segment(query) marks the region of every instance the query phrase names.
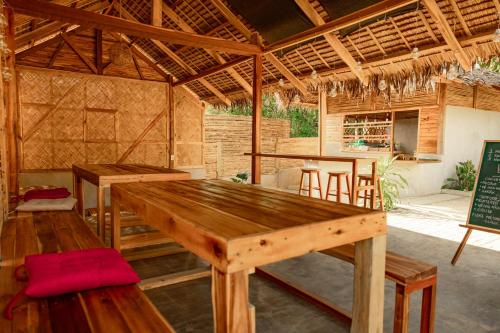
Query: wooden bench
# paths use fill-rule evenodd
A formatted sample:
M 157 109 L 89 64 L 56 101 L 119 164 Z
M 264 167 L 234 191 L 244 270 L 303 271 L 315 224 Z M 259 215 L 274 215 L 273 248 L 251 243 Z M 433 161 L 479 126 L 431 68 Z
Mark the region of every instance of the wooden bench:
M 423 262 L 399 255 L 393 252 L 387 251 L 386 256 L 386 267 L 385 274 L 386 278 L 396 283 L 396 289 L 393 333 L 407 333 L 409 329 L 408 326 L 409 314 L 410 294 L 418 290 L 422 290 L 422 299 L 420 333 L 430 333 L 434 332 L 434 323 L 436 299 L 437 267 Z M 347 311 L 338 307 L 322 297 L 309 292 L 303 288 L 272 273 L 268 269 L 260 268 L 256 268 L 256 274 L 272 281 L 319 307 L 336 316 L 348 324 L 351 322 L 351 314 Z M 321 251 L 322 253 L 354 264 L 354 244 L 346 245 Z
M 138 286 L 131 286 L 103 288 L 43 299 L 27 298 L 15 308 L 12 322 L 0 317 L 0 332 L 62 332 L 174 332 L 173 328 L 163 317 Z M 24 287 L 25 282 L 16 281 L 13 276 L 14 268 L 23 263 L 25 256 L 31 254 L 56 252 L 79 249 L 101 247 L 102 243 L 84 222 L 73 212 L 42 212 L 38 213 L 21 213 L 5 222 L 1 236 L 0 289 L 0 307 L 2 311 L 11 297 Z

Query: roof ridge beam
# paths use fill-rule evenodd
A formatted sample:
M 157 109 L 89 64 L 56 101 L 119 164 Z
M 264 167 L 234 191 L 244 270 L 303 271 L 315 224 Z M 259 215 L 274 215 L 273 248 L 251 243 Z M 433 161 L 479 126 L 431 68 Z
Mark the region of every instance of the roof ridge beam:
M 232 54 L 251 55 L 263 53 L 261 47 L 254 44 L 243 43 L 235 41 L 189 33 L 154 26 L 136 22 L 132 22 L 119 18 L 95 13 L 87 11 L 36 0 L 24 1 L 26 0 L 9 0 L 8 5 L 18 13 L 36 17 L 40 17 L 104 30 L 117 32 L 143 38 L 150 38 L 167 41 L 171 43 L 182 45 L 186 45 L 199 48 L 204 48 L 227 52 Z

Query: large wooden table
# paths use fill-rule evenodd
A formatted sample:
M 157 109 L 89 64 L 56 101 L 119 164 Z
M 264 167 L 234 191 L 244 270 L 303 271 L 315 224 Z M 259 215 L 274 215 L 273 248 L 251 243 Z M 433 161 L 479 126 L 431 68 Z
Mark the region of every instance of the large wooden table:
M 365 189 L 370 190 L 371 203 L 371 207 L 374 207 L 375 195 L 375 186 L 365 186 L 361 189 L 357 181 L 359 161 L 369 161 L 372 165 L 372 176 L 374 180 L 378 173 L 377 166 L 377 160 L 373 158 L 346 157 L 344 156 L 326 156 L 314 155 L 292 154 L 263 153 L 245 153 L 246 156 L 253 156 L 273 158 L 288 159 L 311 160 L 322 161 L 339 162 L 350 163 L 352 175 L 351 184 L 352 193 L 351 194 L 351 202 L 356 203 L 358 198 L 359 191 Z
M 384 212 L 342 204 L 251 186 L 216 180 L 189 180 L 183 181 L 118 184 L 111 185 L 112 246 L 120 250 L 120 206 L 130 209 L 142 217 L 146 223 L 158 229 L 194 253 L 212 264 L 212 294 L 216 332 L 251 332 L 254 326 L 251 306 L 248 301 L 248 273 L 255 267 L 349 243 L 355 242 L 354 306 L 351 332 L 360 333 L 382 332 L 383 318 L 385 254 L 386 242 L 386 216 Z
M 105 240 L 105 195 L 104 190 L 112 184 L 119 183 L 153 181 L 159 181 L 182 180 L 191 179 L 190 173 L 172 169 L 147 165 L 133 164 L 76 164 L 72 166 L 73 176 L 73 190 L 74 195 L 77 200 L 77 211 L 84 217 L 84 193 L 82 180 L 86 180 L 97 187 L 97 234 L 101 236 L 101 239 Z

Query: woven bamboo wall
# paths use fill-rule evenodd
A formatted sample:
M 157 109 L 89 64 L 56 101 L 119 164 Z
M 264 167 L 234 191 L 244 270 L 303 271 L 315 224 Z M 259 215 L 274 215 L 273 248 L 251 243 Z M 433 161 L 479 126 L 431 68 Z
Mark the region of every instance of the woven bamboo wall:
M 167 87 L 166 83 L 160 83 L 66 72 L 19 67 L 19 94 L 22 141 L 21 166 L 22 170 L 44 169 L 69 169 L 73 163 L 115 163 L 121 159 L 124 163 L 145 163 L 155 165 L 167 165 L 168 148 L 167 125 L 168 110 Z M 143 136 L 143 140 L 137 139 Z
M 205 115 L 205 165 L 207 174 L 207 178 L 227 177 L 234 176 L 239 172 L 250 171 L 251 167 L 250 162 L 250 157 L 242 155 L 251 151 L 251 117 L 241 116 Z M 274 119 L 263 119 L 262 126 L 262 151 L 274 153 L 276 149 L 277 140 L 283 138 L 289 138 L 290 128 L 290 124 L 288 120 Z M 274 174 L 276 171 L 275 159 L 264 158 L 262 164 L 264 174 Z
M 185 89 L 181 87 L 176 87 L 174 91 L 175 133 L 175 167 L 190 168 L 203 168 L 204 164 L 204 157 L 203 153 L 204 145 L 204 136 L 203 132 L 204 124 L 204 107 L 202 103 L 196 99 Z

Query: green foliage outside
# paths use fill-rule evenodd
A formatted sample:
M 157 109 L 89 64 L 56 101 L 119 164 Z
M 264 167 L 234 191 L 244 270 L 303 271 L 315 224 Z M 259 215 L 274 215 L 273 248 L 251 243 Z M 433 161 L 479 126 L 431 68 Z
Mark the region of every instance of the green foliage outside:
M 394 163 L 398 157 L 389 158 L 391 157 L 386 157 L 379 159 L 378 164 L 378 172 L 381 179 L 383 196 L 384 198 L 384 207 L 386 211 L 393 209 L 399 200 L 400 195 L 400 191 L 404 189 L 408 186 L 408 181 L 404 177 L 394 170 Z
M 476 170 L 474 165 L 471 160 L 463 162 L 459 162 L 456 166 L 456 178 L 447 178 L 444 185 L 441 187 L 444 189 L 450 189 L 464 191 L 472 191 L 473 189 L 476 177 Z
M 283 106 L 274 95 L 263 95 L 263 117 L 265 118 L 286 119 L 290 121 L 291 130 L 290 137 L 318 137 L 318 111 L 315 109 L 311 109 L 298 106 Z M 207 114 L 252 116 L 252 107 L 251 103 L 245 103 L 243 104 L 234 104 L 228 107 L 215 107 L 209 106 L 207 109 Z
M 237 173 L 236 177 L 232 177 L 231 180 L 236 183 L 247 183 L 249 177 L 249 173 L 247 172 Z

